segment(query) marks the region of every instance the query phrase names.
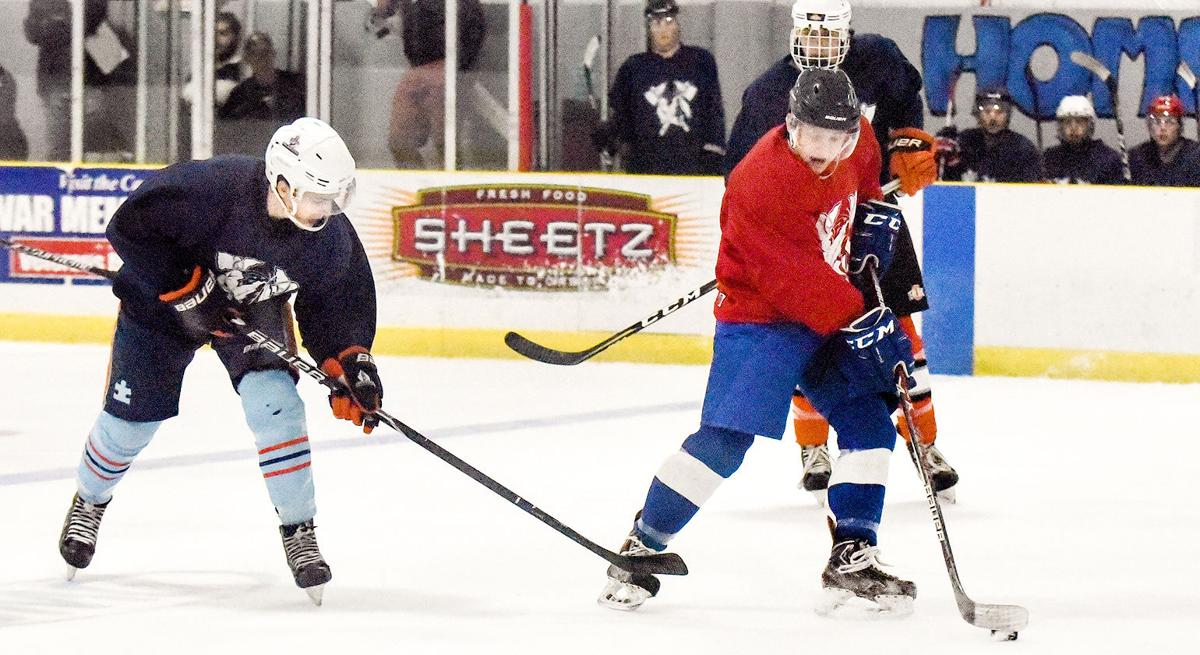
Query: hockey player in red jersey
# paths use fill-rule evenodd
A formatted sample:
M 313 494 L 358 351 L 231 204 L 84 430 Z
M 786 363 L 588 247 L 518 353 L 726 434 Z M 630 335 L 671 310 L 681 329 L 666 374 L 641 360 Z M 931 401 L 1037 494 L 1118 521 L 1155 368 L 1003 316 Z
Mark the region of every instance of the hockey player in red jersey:
M 877 558 L 877 531 L 881 520 L 888 467 L 897 434 L 889 416 L 895 407 L 895 367 L 913 365 L 911 345 L 890 310 L 872 304 L 869 264 L 887 270 L 902 221 L 899 210 L 880 201 L 880 151 L 874 138 L 858 138 L 870 129 L 848 78 L 839 70 L 808 70 L 800 74 L 791 92 L 786 123 L 767 132 L 731 174 L 722 203 L 714 350 L 699 430 L 660 466 L 621 553 L 637 557 L 663 550 L 721 484 L 738 469 L 756 434 L 779 439 L 785 432 L 793 389 L 799 385 L 836 430 L 841 453 L 834 466 L 828 493 L 834 544 L 821 578 L 827 596 L 818 611 L 834 612 L 856 595 L 878 612 L 898 614 L 910 612 L 916 585 L 883 572 Z M 611 567 L 599 603 L 615 609 L 633 610 L 659 591 L 657 578 Z

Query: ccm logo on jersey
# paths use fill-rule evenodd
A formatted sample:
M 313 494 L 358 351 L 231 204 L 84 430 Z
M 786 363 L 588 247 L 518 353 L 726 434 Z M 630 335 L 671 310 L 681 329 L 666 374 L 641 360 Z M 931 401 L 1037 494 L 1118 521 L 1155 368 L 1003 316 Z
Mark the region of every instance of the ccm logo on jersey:
M 194 308 L 204 301 L 210 293 L 215 287 L 216 282 L 215 277 L 211 275 L 206 275 L 204 283 L 197 293 L 188 298 L 185 302 L 173 305 L 177 312 L 184 312 Z

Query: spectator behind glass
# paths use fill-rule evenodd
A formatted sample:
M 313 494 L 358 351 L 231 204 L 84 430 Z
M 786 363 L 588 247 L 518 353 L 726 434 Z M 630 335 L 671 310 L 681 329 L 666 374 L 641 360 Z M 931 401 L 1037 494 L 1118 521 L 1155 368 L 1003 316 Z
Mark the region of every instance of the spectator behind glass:
M 674 0 L 648 0 L 644 12 L 648 35 L 646 52 L 634 54 L 621 65 L 609 94 L 610 122 L 599 126 L 593 136 L 594 144 L 608 160 L 622 145 L 629 152 L 625 167 L 630 173 L 700 175 L 721 175 L 726 143 L 724 115 L 716 64 L 712 54 L 705 49 L 681 44 L 677 15 L 679 8 Z
M 217 115 L 223 119 L 253 119 L 273 121 L 280 125 L 292 122 L 305 115 L 306 93 L 305 80 L 302 74 L 275 68 L 276 52 L 270 37 L 262 32 L 255 32 L 247 38 L 244 49 L 244 60 L 251 70 L 251 76 L 236 85 Z
M 15 115 L 16 93 L 16 87 L 14 78 L 6 69 L 0 66 L 0 160 L 13 161 L 23 161 L 28 159 L 28 146 L 26 137 Z
M 1108 184 L 1112 185 L 1125 183 L 1120 155 L 1101 141 L 1093 138 L 1096 116 L 1092 102 L 1085 96 L 1073 95 L 1063 97 L 1055 111 L 1060 144 L 1045 151 L 1046 174 L 1049 181 L 1060 184 Z
M 108 4 L 106 0 L 85 0 L 84 43 L 85 122 L 84 143 L 85 158 L 91 160 L 132 160 L 133 124 L 131 113 L 136 76 L 135 47 L 125 31 L 113 26 L 108 19 Z M 47 112 L 46 160 L 65 161 L 70 158 L 71 28 L 71 0 L 37 0 L 29 3 L 29 12 L 24 22 L 24 31 L 28 41 L 39 48 L 37 67 L 37 90 Z
M 1130 153 L 1130 164 L 1134 184 L 1149 186 L 1200 187 L 1200 144 L 1182 136 L 1183 105 L 1180 99 L 1173 94 L 1159 96 L 1152 101 L 1147 111 L 1146 120 L 1151 139 L 1134 148 Z
M 1012 110 L 1012 100 L 1005 88 L 985 88 L 977 92 L 975 105 L 972 112 L 977 120 L 978 127 L 965 130 L 956 137 L 945 130 L 939 132 L 937 149 L 944 168 L 943 179 L 970 182 L 1038 182 L 1044 179 L 1041 153 L 1027 138 L 1009 129 Z
M 411 67 L 400 76 L 394 95 L 387 142 L 397 166 L 403 168 L 441 168 L 444 161 L 444 146 L 445 16 L 443 0 L 380 0 L 376 14 L 400 10 L 404 53 Z M 478 58 L 486 32 L 482 7 L 479 0 L 459 0 L 458 14 L 459 24 L 459 71 L 470 70 Z
M 229 12 L 221 12 L 216 15 L 215 24 L 214 49 L 215 53 L 214 90 L 214 107 L 219 109 L 226 101 L 237 84 L 250 76 L 252 70 L 242 59 L 242 25 L 236 16 Z M 193 102 L 196 91 L 190 76 L 180 96 L 189 105 Z

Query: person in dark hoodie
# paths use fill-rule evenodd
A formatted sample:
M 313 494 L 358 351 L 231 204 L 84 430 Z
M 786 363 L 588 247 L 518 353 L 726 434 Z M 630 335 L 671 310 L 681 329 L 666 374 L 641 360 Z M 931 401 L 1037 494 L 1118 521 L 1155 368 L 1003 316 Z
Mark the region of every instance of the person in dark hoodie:
M 23 161 L 28 159 L 28 144 L 25 134 L 20 125 L 15 113 L 16 93 L 16 87 L 14 77 L 5 69 L 0 66 L 0 160 L 15 161 Z
M 1050 182 L 1062 184 L 1121 184 L 1125 182 L 1121 157 L 1116 151 L 1098 139 L 1093 138 L 1096 115 L 1092 103 L 1086 96 L 1072 95 L 1063 97 L 1055 111 L 1060 144 L 1045 151 L 1046 176 Z
M 1200 146 L 1197 142 L 1182 136 L 1183 105 L 1178 96 L 1172 95 L 1161 95 L 1151 102 L 1146 115 L 1147 128 L 1151 138 L 1133 149 L 1130 154 L 1133 184 L 1155 186 L 1200 187 Z
M 945 155 L 945 180 L 973 182 L 1039 182 L 1045 179 L 1041 154 L 1029 139 L 1009 129 L 1012 111 L 1012 100 L 1007 90 L 1000 88 L 984 88 L 977 92 L 975 105 L 972 112 L 978 123 L 978 127 L 965 130 L 956 137 L 940 133 L 938 150 Z

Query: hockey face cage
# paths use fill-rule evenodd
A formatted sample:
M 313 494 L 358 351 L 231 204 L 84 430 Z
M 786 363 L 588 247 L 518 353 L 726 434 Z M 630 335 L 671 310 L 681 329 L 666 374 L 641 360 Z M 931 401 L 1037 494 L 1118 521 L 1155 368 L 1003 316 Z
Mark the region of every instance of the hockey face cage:
M 834 69 L 840 66 L 846 57 L 850 43 L 851 8 L 847 0 L 798 0 L 792 7 L 793 28 L 790 36 L 791 55 L 796 66 L 801 70 L 819 68 Z

